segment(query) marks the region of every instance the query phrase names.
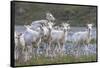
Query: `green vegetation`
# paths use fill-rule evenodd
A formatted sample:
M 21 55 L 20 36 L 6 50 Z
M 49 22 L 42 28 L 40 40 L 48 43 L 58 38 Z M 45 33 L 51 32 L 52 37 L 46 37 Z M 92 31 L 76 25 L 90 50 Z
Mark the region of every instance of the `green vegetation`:
M 56 21 L 55 21 L 57 25 L 61 23 L 62 22 L 68 22 L 68 20 L 72 27 L 73 26 L 86 26 L 87 23 L 93 23 L 96 27 L 96 17 L 97 7 L 93 6 L 83 6 L 67 5 L 60 5 L 50 4 L 46 4 L 38 3 L 40 4 L 36 3 L 29 3 L 23 2 L 25 3 L 21 2 L 15 2 L 15 23 L 16 25 L 31 24 L 32 22 L 33 21 L 43 19 L 45 19 L 46 12 L 51 12 L 54 16 L 56 19 Z
M 96 61 L 96 55 L 84 56 L 86 55 L 83 56 L 77 57 L 66 55 L 68 56 L 62 56 L 64 57 L 58 56 L 57 57 L 50 59 L 52 58 L 46 58 L 48 57 L 41 56 L 37 58 L 38 57 L 34 58 L 33 58 L 26 63 L 25 63 L 19 64 L 21 63 L 16 62 L 16 66 L 25 65 L 36 65 L 49 64 L 55 64 L 66 63 L 70 63 L 83 62 L 87 62 Z
M 91 39 L 90 43 L 92 44 L 96 43 L 97 40 L 95 39 Z
M 73 63 L 82 62 L 86 62 L 97 61 L 97 57 L 96 54 L 88 55 L 84 55 L 77 57 L 76 57 L 73 55 L 65 55 L 61 57 L 59 54 L 58 56 L 53 58 L 43 56 L 45 55 L 43 53 L 41 56 L 33 57 L 28 61 L 26 63 L 22 61 L 23 59 L 22 57 L 21 60 L 17 60 L 15 64 L 16 64 L 16 66 L 30 65 L 36 65 L 49 64 L 54 64 L 67 63 Z M 95 38 L 94 40 L 93 38 L 90 42 L 90 44 L 95 44 L 96 42 Z M 72 43 L 72 41 L 68 41 L 67 43 Z M 36 48 L 36 46 L 33 47 Z M 21 54 L 20 53 L 20 55 L 21 55 Z
M 96 39 L 92 38 L 90 42 L 88 43 L 92 44 L 95 44 L 96 43 Z M 73 43 L 73 41 L 67 41 L 66 44 L 69 43 Z M 80 42 L 80 44 L 82 44 L 86 43 L 86 41 L 84 42 Z
M 55 64 L 64 63 L 68 63 L 81 62 L 85 62 L 96 61 L 96 55 L 87 55 L 89 56 L 84 55 L 79 57 L 77 57 L 70 55 L 66 55 L 62 57 L 60 55 L 56 57 L 51 59 L 50 57 L 45 57 L 44 55 L 40 55 L 42 56 L 39 56 L 35 58 L 34 57 L 27 62 L 25 64 L 21 59 L 21 64 L 19 59 L 18 61 L 17 59 L 16 64 L 16 66 L 18 66 L 22 65 L 20 66 L 25 65 L 35 65 L 48 64 Z M 95 38 L 94 40 L 93 38 L 90 42 L 90 44 L 95 44 L 96 42 Z M 65 43 L 71 43 L 72 45 L 72 41 L 68 41 Z M 35 44 L 34 47 L 35 48 L 36 48 Z M 22 48 L 22 47 L 21 46 L 21 48 Z

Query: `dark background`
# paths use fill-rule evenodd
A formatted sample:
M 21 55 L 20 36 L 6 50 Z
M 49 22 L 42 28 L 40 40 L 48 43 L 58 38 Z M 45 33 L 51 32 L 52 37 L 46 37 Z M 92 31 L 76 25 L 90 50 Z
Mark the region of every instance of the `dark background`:
M 93 23 L 95 27 L 96 23 L 97 7 L 95 6 L 86 6 L 70 5 L 62 5 L 52 4 L 36 3 L 19 2 L 15 2 L 15 24 L 18 25 L 31 24 L 33 20 L 34 21 L 37 20 L 46 19 L 45 17 L 47 12 L 49 12 L 53 14 L 53 15 L 56 19 L 56 25 L 57 25 L 63 22 L 69 22 L 67 23 L 71 24 L 71 26 L 86 26 L 87 23 Z

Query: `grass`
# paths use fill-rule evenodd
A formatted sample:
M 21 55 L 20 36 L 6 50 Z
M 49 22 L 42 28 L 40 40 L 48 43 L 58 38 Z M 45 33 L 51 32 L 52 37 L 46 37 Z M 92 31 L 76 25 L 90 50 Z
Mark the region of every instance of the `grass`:
M 95 44 L 97 40 L 95 39 L 93 37 L 89 43 L 90 44 Z M 65 43 L 73 43 L 73 41 L 68 41 Z M 82 42 L 80 42 L 80 44 L 84 44 L 86 41 Z
M 96 43 L 97 40 L 93 38 L 94 39 L 91 39 L 90 43 L 92 44 Z
M 87 55 L 89 56 L 84 55 L 79 57 L 77 57 L 70 55 L 64 55 L 63 57 L 59 56 L 56 57 L 51 59 L 50 57 L 44 57 L 44 55 L 36 57 L 36 58 L 33 57 L 28 61 L 26 63 L 22 62 L 21 63 L 19 62 L 20 60 L 15 62 L 16 67 L 17 66 L 30 65 L 38 65 L 51 64 L 57 64 L 68 63 L 72 63 L 83 62 L 87 62 L 96 61 L 97 57 L 96 58 L 96 54 L 92 55 Z M 96 39 L 92 39 L 90 42 L 90 44 L 95 44 L 96 43 Z M 72 43 L 72 41 L 68 41 L 67 43 Z M 35 45 L 34 48 L 36 47 Z
M 50 64 L 54 64 L 67 63 L 72 63 L 83 62 L 87 62 L 96 61 L 96 55 L 84 56 L 77 57 L 73 56 L 65 55 L 67 56 L 60 57 L 62 56 L 55 57 L 57 58 L 52 58 L 52 59 L 47 57 L 41 56 L 37 58 L 33 58 L 26 63 L 25 63 L 19 64 L 21 63 L 16 62 L 16 66 L 30 65 L 37 65 Z

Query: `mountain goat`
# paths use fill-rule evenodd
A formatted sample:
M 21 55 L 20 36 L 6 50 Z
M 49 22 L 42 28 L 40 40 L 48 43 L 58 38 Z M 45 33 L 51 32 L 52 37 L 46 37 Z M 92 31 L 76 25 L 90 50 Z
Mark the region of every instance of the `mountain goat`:
M 94 25 L 90 24 L 87 24 L 87 26 L 88 26 L 86 31 L 82 31 L 74 33 L 72 37 L 73 37 L 73 42 L 76 42 L 74 43 L 79 44 L 81 42 L 83 42 L 84 44 L 84 42 L 88 45 L 91 39 L 92 30 L 92 26 Z
M 86 44 L 86 46 L 87 44 L 86 49 L 88 49 L 87 45 L 88 46 L 90 41 L 91 41 L 92 28 L 93 25 L 91 24 L 87 24 L 87 30 L 74 33 L 72 37 L 73 38 L 73 42 L 75 45 L 75 50 L 76 48 L 78 49 L 74 52 L 78 53 L 74 55 L 78 56 L 79 55 L 78 52 L 79 48 L 81 45 L 79 44 L 83 43 L 81 44 Z
M 54 43 L 57 43 L 58 44 L 58 48 L 55 49 L 59 51 L 63 54 L 64 43 L 65 43 L 65 34 L 69 26 L 69 24 L 63 24 L 63 30 L 56 30 L 52 28 L 52 23 L 49 23 L 49 29 L 50 29 L 49 47 L 47 51 L 47 53 L 48 51 L 51 50 L 51 47 L 53 46 L 52 44 Z M 55 55 L 55 52 L 52 53 Z M 48 54 L 48 53 L 47 54 Z

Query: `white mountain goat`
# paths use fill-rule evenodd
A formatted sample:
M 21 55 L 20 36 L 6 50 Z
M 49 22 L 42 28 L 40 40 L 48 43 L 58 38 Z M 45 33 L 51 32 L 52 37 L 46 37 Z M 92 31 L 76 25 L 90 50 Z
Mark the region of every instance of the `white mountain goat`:
M 42 25 L 43 25 L 47 26 L 49 22 L 55 21 L 55 20 L 54 16 L 50 13 L 46 13 L 46 20 L 41 20 L 33 21 L 30 28 L 34 30 L 35 30 Z
M 87 24 L 87 26 L 88 26 L 86 31 L 82 31 L 74 33 L 72 37 L 73 39 L 73 43 L 75 46 L 75 47 L 79 49 L 79 47 L 82 45 L 79 43 L 86 44 L 88 46 L 90 41 L 91 41 L 92 28 L 93 25 L 91 24 Z M 76 50 L 77 54 L 75 55 L 78 55 L 78 50 Z M 87 50 L 87 47 L 86 48 Z
M 23 49 L 24 47 L 22 46 L 25 46 L 25 43 L 23 39 L 20 38 L 22 37 L 19 37 L 23 34 L 21 33 L 16 32 L 14 33 L 15 37 L 14 35 L 15 45 L 15 60 L 21 60 L 22 59 L 21 55 L 22 56 Z M 21 45 L 22 43 L 24 45 Z M 21 41 L 19 40 L 21 39 Z M 19 43 L 21 42 L 21 44 Z
M 48 13 L 50 12 L 46 13 L 46 19 L 51 22 L 55 21 L 55 17 L 50 13 Z
M 47 23 L 43 24 L 42 25 L 43 30 L 44 34 L 44 36 L 42 38 L 42 42 L 44 42 L 48 45 L 49 44 L 50 34 L 50 30 L 52 27 L 54 23 L 53 23 L 55 20 L 54 16 L 50 13 L 46 13 L 46 17 Z M 47 47 L 46 52 L 48 48 L 49 47 Z
M 48 26 L 43 25 L 42 27 L 43 29 L 43 33 L 44 33 L 41 40 L 43 41 L 41 42 L 45 42 L 47 47 L 46 52 L 47 56 L 48 54 L 49 44 L 51 37 L 51 32 L 50 34 L 53 24 L 55 23 L 50 22 L 49 21 Z
M 18 36 L 16 31 L 15 30 L 14 34 L 15 46 L 18 46 Z
M 18 37 L 17 32 L 14 32 L 14 36 L 15 46 L 14 54 L 16 54 L 14 56 L 15 60 L 18 60 L 19 56 L 17 49 L 18 45 Z
M 34 46 L 33 43 L 36 44 L 37 50 L 36 54 L 39 54 L 39 51 L 38 50 L 41 42 L 42 30 L 41 32 L 30 29 L 30 26 L 24 26 L 26 27 L 26 31 L 21 35 L 19 37 L 20 43 L 23 47 L 23 50 L 25 50 L 25 61 L 29 60 L 32 56 L 32 51 Z M 41 27 L 40 26 L 40 28 L 41 28 Z M 34 53 L 35 53 L 35 52 L 34 51 Z M 27 55 L 26 56 L 26 54 L 27 54 Z
M 39 49 L 39 47 L 41 42 L 41 38 L 43 34 L 43 31 L 41 30 L 42 31 L 37 31 L 30 29 L 30 26 L 27 27 L 26 25 L 27 30 L 26 31 L 24 37 L 25 41 L 27 45 L 34 43 L 36 44 Z M 41 27 L 39 28 L 42 29 Z
M 53 45 L 53 43 L 57 43 L 58 45 L 57 51 L 58 49 L 61 53 L 63 56 L 63 51 L 65 40 L 65 33 L 68 33 L 66 32 L 69 27 L 69 24 L 63 24 L 63 30 L 56 30 L 52 29 L 52 26 L 50 24 L 50 36 L 49 45 L 49 49 L 52 49 L 50 47 L 54 46 Z M 55 52 L 52 53 L 55 55 Z
M 92 30 L 92 26 L 94 25 L 91 24 L 87 24 L 87 26 L 88 26 L 86 31 L 82 31 L 74 33 L 72 37 L 73 37 L 73 43 L 74 41 L 77 45 L 81 42 L 83 42 L 84 44 L 84 42 L 88 45 L 91 39 Z

